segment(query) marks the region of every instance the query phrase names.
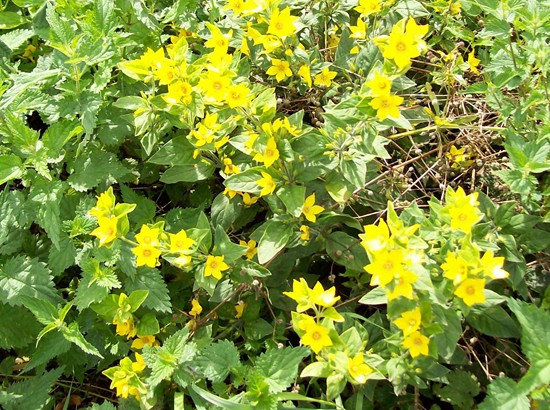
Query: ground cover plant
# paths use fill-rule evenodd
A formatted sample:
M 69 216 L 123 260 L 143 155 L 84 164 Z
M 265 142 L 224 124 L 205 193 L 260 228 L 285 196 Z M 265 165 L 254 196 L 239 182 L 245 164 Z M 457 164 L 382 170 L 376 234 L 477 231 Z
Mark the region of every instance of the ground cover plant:
M 355 409 L 545 409 L 550 401 L 549 181 L 550 118 L 549 69 L 550 2 L 540 0 L 325 0 L 321 1 L 197 0 L 9 0 L 0 2 L 0 314 L 0 407 L 7 409 Z

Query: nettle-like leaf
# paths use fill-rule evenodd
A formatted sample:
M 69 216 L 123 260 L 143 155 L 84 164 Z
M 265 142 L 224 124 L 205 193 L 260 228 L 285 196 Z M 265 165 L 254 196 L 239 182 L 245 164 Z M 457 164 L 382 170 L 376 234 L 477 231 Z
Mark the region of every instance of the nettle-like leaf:
M 12 395 L 13 400 L 6 401 L 3 408 L 6 410 L 40 410 L 46 408 L 51 398 L 49 392 L 53 385 L 63 372 L 63 368 L 59 368 L 35 377 L 29 378 L 22 382 L 15 383 L 8 387 L 7 393 Z
M 58 303 L 61 299 L 57 294 L 49 271 L 44 263 L 38 261 L 38 259 L 32 259 L 19 255 L 12 258 L 8 259 L 0 269 L 0 298 L 4 301 L 13 306 L 19 306 L 23 304 L 22 296 L 28 296 L 53 303 Z
M 138 274 L 132 277 L 128 277 L 124 283 L 124 290 L 127 292 L 132 292 L 137 290 L 146 289 L 149 291 L 148 296 L 142 306 L 161 312 L 170 312 L 172 307 L 168 290 L 167 285 L 158 269 L 143 267 L 138 269 Z
M 304 357 L 309 356 L 309 349 L 302 347 L 292 348 L 294 347 L 285 347 L 281 349 L 277 348 L 269 348 L 266 352 L 261 354 L 256 361 L 254 369 L 264 377 L 265 382 L 269 387 L 270 393 L 278 393 L 283 391 L 291 385 L 297 377 L 298 371 L 298 367 Z
M 24 309 L 0 303 L 0 318 L 9 318 L 9 322 L 7 321 L 0 326 L 0 348 L 7 349 L 14 348 L 18 348 L 26 346 L 35 340 L 36 336 L 41 328 L 34 318 L 31 313 Z
M 148 367 L 151 369 L 151 375 L 148 377 L 147 382 L 151 388 L 157 385 L 163 380 L 171 376 L 178 367 L 183 363 L 188 362 L 193 360 L 197 353 L 197 348 L 195 342 L 187 342 L 189 332 L 187 328 L 180 330 L 171 336 L 164 342 L 163 346 L 145 347 L 143 353 L 143 358 Z
M 232 369 L 239 365 L 240 361 L 240 356 L 238 350 L 232 341 L 225 340 L 221 340 L 210 345 L 200 352 L 200 354 L 194 361 L 197 367 L 197 370 L 203 374 L 207 378 L 213 382 L 222 382 L 228 376 Z
M 48 236 L 56 248 L 60 249 L 61 222 L 60 215 L 60 203 L 66 188 L 66 184 L 60 180 L 54 182 L 35 185 L 31 189 L 29 200 L 35 210 L 35 219 L 45 230 Z

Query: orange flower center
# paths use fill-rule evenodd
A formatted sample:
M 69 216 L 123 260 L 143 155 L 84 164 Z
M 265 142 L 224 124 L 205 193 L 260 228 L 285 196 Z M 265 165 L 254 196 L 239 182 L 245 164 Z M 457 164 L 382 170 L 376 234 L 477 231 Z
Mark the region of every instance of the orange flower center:
M 151 250 L 149 249 L 144 249 L 142 255 L 145 257 L 150 257 L 151 255 Z
M 321 334 L 317 331 L 316 331 L 312 333 L 312 339 L 316 341 L 317 341 L 321 338 Z
M 400 52 L 404 52 L 407 48 L 406 44 L 403 42 L 397 42 L 395 46 L 396 50 Z
M 465 289 L 465 293 L 471 296 L 475 294 L 476 292 L 476 290 L 474 286 L 467 286 Z

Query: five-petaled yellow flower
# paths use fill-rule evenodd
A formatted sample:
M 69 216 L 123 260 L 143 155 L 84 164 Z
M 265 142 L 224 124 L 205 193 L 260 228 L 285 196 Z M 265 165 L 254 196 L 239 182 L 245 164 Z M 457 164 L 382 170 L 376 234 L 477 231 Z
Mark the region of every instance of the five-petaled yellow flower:
M 276 184 L 271 175 L 263 171 L 261 172 L 262 178 L 256 181 L 257 185 L 261 187 L 262 189 L 260 193 L 260 197 L 269 195 L 273 193 L 276 188 Z
M 366 85 L 371 89 L 372 95 L 376 97 L 385 96 L 389 96 L 391 91 L 392 81 L 387 77 L 381 74 L 376 70 L 374 77 L 371 81 L 366 82 Z
M 269 24 L 267 32 L 268 34 L 272 34 L 280 38 L 283 38 L 295 34 L 296 30 L 294 23 L 299 17 L 291 16 L 289 7 L 287 7 L 281 11 L 276 7 L 269 18 Z
M 195 317 L 201 314 L 203 309 L 198 300 L 196 299 L 192 299 L 192 308 L 189 312 L 189 315 Z
M 373 369 L 364 362 L 364 357 L 362 352 L 352 358 L 348 358 L 348 372 L 355 382 L 362 384 L 366 382 L 370 374 L 373 373 Z
M 247 252 L 246 250 L 245 256 L 250 260 L 254 258 L 254 257 L 257 253 L 257 242 L 253 240 L 249 240 L 247 244 L 247 241 L 239 240 L 239 245 L 247 247 Z
M 321 72 L 314 77 L 314 84 L 317 85 L 321 85 L 327 87 L 331 85 L 332 80 L 336 77 L 337 73 L 332 71 L 330 71 L 328 67 L 325 67 Z
M 263 154 L 259 153 L 254 156 L 253 160 L 264 163 L 265 167 L 269 167 L 278 159 L 280 154 L 275 141 L 274 136 L 268 139 L 267 145 Z
M 421 311 L 419 307 L 418 307 L 411 311 L 403 312 L 398 319 L 394 320 L 393 323 L 403 332 L 404 336 L 407 336 L 414 332 L 418 331 L 421 325 Z
M 461 298 L 467 306 L 471 306 L 478 303 L 485 303 L 485 296 L 483 291 L 485 284 L 485 279 L 473 279 L 469 278 L 464 280 L 456 289 L 454 293 L 457 297 Z
M 160 263 L 158 258 L 160 257 L 161 251 L 155 247 L 147 244 L 141 244 L 131 250 L 137 256 L 136 262 L 136 266 L 147 266 L 153 268 L 157 266 Z
M 388 227 L 385 221 L 382 218 L 377 226 L 373 224 L 364 226 L 365 233 L 358 235 L 361 240 L 361 245 L 367 250 L 371 252 L 377 252 L 387 247 L 390 241 L 390 235 Z
M 408 335 L 402 343 L 403 346 L 409 349 L 409 352 L 412 358 L 415 358 L 421 355 L 429 355 L 429 338 L 425 336 L 418 331 L 414 331 Z
M 208 255 L 205 265 L 204 270 L 204 274 L 206 277 L 211 276 L 218 280 L 222 278 L 222 272 L 230 268 L 224 261 L 224 256 L 218 256 Z
M 324 207 L 315 204 L 315 193 L 313 193 L 305 199 L 302 209 L 302 213 L 308 221 L 312 222 L 316 222 L 316 216 L 320 213 L 324 211 Z
M 305 334 L 302 336 L 300 341 L 302 345 L 310 347 L 315 353 L 319 353 L 324 347 L 329 347 L 333 345 L 333 343 L 329 335 L 329 329 L 323 326 L 318 324 L 314 320 L 305 322 Z
M 170 242 L 170 252 L 177 253 L 185 253 L 183 254 L 189 253 L 190 249 L 194 243 L 193 239 L 187 237 L 186 231 L 182 229 L 176 234 L 169 234 Z
M 268 75 L 275 76 L 277 82 L 281 82 L 286 78 L 292 76 L 292 71 L 291 71 L 289 62 L 285 60 L 275 59 L 275 57 L 272 61 L 272 65 L 266 72 Z
M 372 99 L 372 101 L 368 104 L 377 111 L 377 116 L 378 120 L 382 121 L 389 117 L 396 118 L 400 117 L 399 105 L 403 103 L 404 99 L 402 97 L 394 95 L 381 95 Z

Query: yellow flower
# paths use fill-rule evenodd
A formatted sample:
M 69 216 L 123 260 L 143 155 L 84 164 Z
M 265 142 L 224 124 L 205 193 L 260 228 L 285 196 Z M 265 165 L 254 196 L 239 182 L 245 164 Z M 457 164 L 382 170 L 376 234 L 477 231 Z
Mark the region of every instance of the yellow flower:
M 460 283 L 467 278 L 468 274 L 468 264 L 466 260 L 452 252 L 448 252 L 445 262 L 441 266 L 443 272 L 443 276 L 453 281 L 454 284 L 456 285 Z
M 337 73 L 332 71 L 330 71 L 328 67 L 325 67 L 321 72 L 314 77 L 314 84 L 317 85 L 321 85 L 327 87 L 331 86 L 331 81 L 336 77 Z
M 221 75 L 220 73 L 215 71 L 209 70 L 205 78 L 202 78 L 199 82 L 199 86 L 204 92 L 206 97 L 214 100 L 217 102 L 221 102 L 225 101 L 228 89 L 231 83 L 231 81 L 229 77 Z
M 281 11 L 277 8 L 275 8 L 269 18 L 269 24 L 267 32 L 268 34 L 272 34 L 280 38 L 282 38 L 293 35 L 296 30 L 294 23 L 298 18 L 290 15 L 290 9 L 291 8 L 287 7 Z
M 197 299 L 193 299 L 192 302 L 192 308 L 189 312 L 189 315 L 195 317 L 201 314 L 201 313 L 203 309 L 198 300 Z
M 161 255 L 161 251 L 153 246 L 145 244 L 141 244 L 131 250 L 137 256 L 136 266 L 147 266 L 153 268 L 157 266 L 160 263 L 158 259 Z
M 151 346 L 157 346 L 160 344 L 156 340 L 154 335 L 145 335 L 147 336 L 142 336 L 137 338 L 132 341 L 131 348 L 132 348 L 140 350 L 146 345 Z
M 414 331 L 408 335 L 402 343 L 403 346 L 409 349 L 409 352 L 412 358 L 415 358 L 421 355 L 428 355 L 429 351 L 429 338 L 423 335 L 419 331 Z
M 334 344 L 329 336 L 329 329 L 312 321 L 306 322 L 305 333 L 301 338 L 300 343 L 305 346 L 309 346 L 316 354 L 320 352 L 324 347 L 329 347 Z
M 509 273 L 502 269 L 504 262 L 504 257 L 494 257 L 493 252 L 489 250 L 490 251 L 486 251 L 480 261 L 482 266 L 484 275 L 485 275 L 492 279 L 503 279 L 508 277 Z
M 107 245 L 113 241 L 117 238 L 118 231 L 117 230 L 118 218 L 104 217 L 98 217 L 98 227 L 89 234 L 99 238 L 99 246 Z
M 394 95 L 381 95 L 372 99 L 372 101 L 368 104 L 377 111 L 377 116 L 378 120 L 382 121 L 389 117 L 396 118 L 400 117 L 399 105 L 405 100 L 402 97 Z
M 359 39 L 365 39 L 367 34 L 367 25 L 365 21 L 359 17 L 357 20 L 356 26 L 350 26 L 351 33 L 350 38 Z
M 454 206 L 449 208 L 449 214 L 451 217 L 451 228 L 454 230 L 460 230 L 466 233 L 466 234 L 470 233 L 473 226 L 475 224 L 482 218 L 477 207 L 471 205 L 468 203 L 464 202 L 458 206 Z
M 483 291 L 485 284 L 485 279 L 465 279 L 457 288 L 454 293 L 457 297 L 461 298 L 466 305 L 471 306 L 477 303 L 485 303 L 485 296 Z
M 374 79 L 366 83 L 366 84 L 371 90 L 373 96 L 378 97 L 385 96 L 389 96 L 391 91 L 392 81 L 387 77 L 381 74 L 377 71 L 375 71 Z
M 229 45 L 229 41 L 231 38 L 233 30 L 229 30 L 228 34 L 223 34 L 218 27 L 210 23 L 206 23 L 207 26 L 211 34 L 211 38 L 205 42 L 205 46 L 210 48 L 214 48 L 217 53 L 226 53 Z
M 226 101 L 230 108 L 242 107 L 247 106 L 248 102 L 250 91 L 246 84 L 241 83 L 239 84 L 233 85 L 229 87 L 226 97 Z
M 116 334 L 122 336 L 126 335 L 128 339 L 132 338 L 137 335 L 137 330 L 134 323 L 133 316 L 130 314 L 126 320 L 119 320 L 116 316 L 113 320 L 113 322 L 116 326 Z
M 153 70 L 155 70 L 161 67 L 162 61 L 166 59 L 163 48 L 161 48 L 154 52 L 151 48 L 147 48 L 146 52 L 142 56 L 138 61 L 142 64 Z
M 389 37 L 388 45 L 384 47 L 382 55 L 387 59 L 394 60 L 395 64 L 400 68 L 404 68 L 410 64 L 412 58 L 420 56 L 420 52 L 415 42 L 416 39 L 414 35 L 402 32 L 398 25 L 395 25 L 392 30 Z
M 418 331 L 421 325 L 421 311 L 419 307 L 418 307 L 411 311 L 403 312 L 398 319 L 394 320 L 393 323 L 403 332 L 404 336 L 407 336 L 414 332 Z
M 469 155 L 465 153 L 465 149 L 464 147 L 457 149 L 455 145 L 452 145 L 450 149 L 446 154 L 446 158 L 453 162 L 452 163 L 451 168 L 459 168 L 462 166 L 467 166 L 471 164 L 471 161 L 468 161 Z
M 304 278 L 300 278 L 300 280 L 298 281 L 294 279 L 293 282 L 293 292 L 283 292 L 284 295 L 289 297 L 298 303 L 296 312 L 303 312 L 313 307 L 313 302 L 311 299 L 310 294 L 311 290 L 308 285 Z
M 141 373 L 146 367 L 146 365 L 143 359 L 142 355 L 136 352 L 135 355 L 136 361 L 132 363 L 131 368 L 132 366 L 132 370 L 136 373 Z
M 393 289 L 387 295 L 389 301 L 401 296 L 409 299 L 413 299 L 413 284 L 418 280 L 418 276 L 408 270 L 404 270 L 404 271 L 395 275 L 394 282 L 392 287 Z
M 429 25 L 417 25 L 415 20 L 411 16 L 406 23 L 406 34 L 413 37 L 414 41 L 419 45 L 423 44 L 422 38 L 428 33 L 429 29 Z
M 160 67 L 155 70 L 154 73 L 155 78 L 158 80 L 160 85 L 169 85 L 175 80 L 177 76 L 179 71 L 185 68 L 185 64 L 177 70 L 175 61 L 169 59 L 165 59 L 160 62 Z
M 300 240 L 304 241 L 308 241 L 310 238 L 310 230 L 309 226 L 303 225 L 301 225 L 299 229 L 300 231 Z
M 365 233 L 357 235 L 362 239 L 361 244 L 365 249 L 371 252 L 377 252 L 383 249 L 388 245 L 390 241 L 390 237 L 389 230 L 387 225 L 383 219 L 381 219 L 378 226 L 373 224 L 364 226 Z
M 290 65 L 288 61 L 284 60 L 276 59 L 272 59 L 272 66 L 265 72 L 269 75 L 276 77 L 277 82 L 281 82 L 286 78 L 292 76 L 292 72 L 290 69 Z
M 276 144 L 275 139 L 272 137 L 268 139 L 267 145 L 263 154 L 258 153 L 254 156 L 253 160 L 260 162 L 263 162 L 266 167 L 270 167 L 279 157 L 279 151 Z
M 261 187 L 262 189 L 260 193 L 260 197 L 269 195 L 273 193 L 276 188 L 276 185 L 273 179 L 270 174 L 267 173 L 262 171 L 261 173 L 262 177 L 262 178 L 256 181 L 257 185 Z
M 404 269 L 402 265 L 403 259 L 402 250 L 397 249 L 389 251 L 387 250 L 382 250 L 374 255 L 374 261 L 363 268 L 372 275 L 370 284 L 373 286 L 379 286 L 384 287 L 392 281 L 397 274 L 403 274 Z
M 251 195 L 247 192 L 243 193 L 241 193 L 241 194 L 245 208 L 248 208 L 254 204 L 259 200 L 259 197 Z
M 304 64 L 298 69 L 298 74 L 304 81 L 308 86 L 310 88 L 312 87 L 312 83 L 310 67 L 308 64 Z
M 246 304 L 244 301 L 240 300 L 239 300 L 235 306 L 235 312 L 236 310 L 235 317 L 237 319 L 238 319 L 242 318 Z
M 358 6 L 353 9 L 357 11 L 363 16 L 367 16 L 381 11 L 381 9 L 380 0 L 360 0 Z
M 226 175 L 230 175 L 239 173 L 240 171 L 239 166 L 232 163 L 232 162 L 231 158 L 224 158 L 223 162 L 224 166 L 224 171 L 223 171 Z
M 247 250 L 245 254 L 246 258 L 250 260 L 254 258 L 254 257 L 257 253 L 257 242 L 253 240 L 249 240 L 248 243 L 246 241 L 240 240 L 239 243 L 242 246 L 246 246 Z
M 190 83 L 184 81 L 178 80 L 168 85 L 168 92 L 162 96 L 163 100 L 170 104 L 175 104 L 182 103 L 186 105 L 190 104 L 192 101 L 192 97 L 193 89 Z
M 158 240 L 160 232 L 161 231 L 157 228 L 150 229 L 148 226 L 144 224 L 141 228 L 140 232 L 135 235 L 137 242 L 141 245 L 149 245 L 154 247 L 158 245 Z
M 233 199 L 237 194 L 238 192 L 234 190 L 230 189 L 226 187 L 224 190 L 223 194 L 230 198 L 228 199 Z
M 340 296 L 336 297 L 335 294 L 335 288 L 334 286 L 326 290 L 325 291 L 323 285 L 319 282 L 317 282 L 313 289 L 309 290 L 309 297 L 314 304 L 324 307 L 330 307 L 334 305 L 339 299 L 340 301 Z
M 222 272 L 230 268 L 224 261 L 224 256 L 218 256 L 208 255 L 205 265 L 204 274 L 206 277 L 211 276 L 218 280 L 222 278 Z
M 108 190 L 97 196 L 97 202 L 96 206 L 91 209 L 88 213 L 93 216 L 97 218 L 103 217 L 107 217 L 111 216 L 113 209 L 115 206 L 115 197 L 113 193 L 113 189 L 111 185 Z
M 170 252 L 177 253 L 185 253 L 183 254 L 189 253 L 190 248 L 194 243 L 194 239 L 188 238 L 186 233 L 184 229 L 182 229 L 176 234 L 169 234 L 170 242 Z
M 351 377 L 358 383 L 364 383 L 367 381 L 368 377 L 374 370 L 364 362 L 364 357 L 362 352 L 352 358 L 348 358 L 348 371 Z
M 302 209 L 302 213 L 308 221 L 312 222 L 316 222 L 316 215 L 324 211 L 324 207 L 315 204 L 315 192 L 305 199 Z
M 479 71 L 477 68 L 481 62 L 482 61 L 475 57 L 475 50 L 473 50 L 468 54 L 468 58 L 467 61 L 469 65 L 470 70 L 474 73 L 479 75 Z

